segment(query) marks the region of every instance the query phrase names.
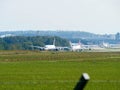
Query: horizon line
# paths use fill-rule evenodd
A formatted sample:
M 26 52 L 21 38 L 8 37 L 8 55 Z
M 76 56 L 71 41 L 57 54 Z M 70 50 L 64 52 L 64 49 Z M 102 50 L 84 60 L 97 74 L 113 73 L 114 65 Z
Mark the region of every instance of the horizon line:
M 95 34 L 105 35 L 106 34 L 116 34 L 120 32 L 112 33 L 98 33 L 86 31 L 79 30 L 75 29 L 77 30 L 66 30 L 68 29 L 64 30 L 61 30 L 57 29 L 59 30 L 51 29 L 18 29 L 14 30 L 12 29 L 10 30 L 0 30 L 0 32 L 9 32 L 22 31 L 52 31 L 65 32 L 63 31 L 70 32 L 83 32 Z

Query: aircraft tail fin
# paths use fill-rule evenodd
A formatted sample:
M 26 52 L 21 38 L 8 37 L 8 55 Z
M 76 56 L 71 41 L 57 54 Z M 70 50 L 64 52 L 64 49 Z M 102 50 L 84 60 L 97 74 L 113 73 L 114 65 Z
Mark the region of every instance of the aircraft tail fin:
M 70 47 L 72 47 L 72 43 L 73 42 L 69 41 Z
M 54 37 L 53 44 L 54 46 L 55 44 L 55 39 Z

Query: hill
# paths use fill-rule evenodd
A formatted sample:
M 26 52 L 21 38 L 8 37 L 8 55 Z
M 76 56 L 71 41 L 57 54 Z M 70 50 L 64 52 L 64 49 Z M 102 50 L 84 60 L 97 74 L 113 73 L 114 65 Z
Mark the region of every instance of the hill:
M 26 30 L 22 31 L 22 30 L 20 31 L 8 31 L 0 32 L 0 37 L 3 38 L 3 37 L 16 36 L 32 37 L 39 36 L 50 36 L 54 37 L 55 36 L 59 37 L 64 38 L 73 42 L 78 42 L 80 39 L 81 43 L 86 44 L 101 44 L 103 41 L 109 43 L 113 44 L 117 44 L 119 43 L 119 39 L 117 39 L 116 38 L 117 33 L 116 35 L 114 34 L 105 34 L 103 35 L 86 32 L 80 31 L 53 31 L 49 30 L 45 31 L 44 30 L 40 30 L 34 31 L 36 30 L 32 30 L 24 31 Z M 118 37 L 119 38 L 120 34 Z
M 114 35 L 109 34 L 111 35 L 104 34 L 106 35 L 104 35 L 96 34 L 87 32 L 79 31 L 49 31 L 51 30 L 45 31 L 40 30 L 42 31 L 37 30 L 39 31 L 27 30 L 29 31 L 12 31 L 0 32 L 0 35 L 4 35 L 8 34 L 9 36 L 9 34 L 17 36 L 56 36 L 68 39 L 114 39 Z

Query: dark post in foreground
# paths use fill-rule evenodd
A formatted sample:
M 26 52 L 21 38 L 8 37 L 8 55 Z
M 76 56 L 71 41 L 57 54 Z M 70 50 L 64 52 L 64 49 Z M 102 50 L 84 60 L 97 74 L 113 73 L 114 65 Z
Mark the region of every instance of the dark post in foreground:
M 75 90 L 83 90 L 85 86 L 90 79 L 89 75 L 87 73 L 83 73 L 79 81 L 76 85 L 74 89 Z

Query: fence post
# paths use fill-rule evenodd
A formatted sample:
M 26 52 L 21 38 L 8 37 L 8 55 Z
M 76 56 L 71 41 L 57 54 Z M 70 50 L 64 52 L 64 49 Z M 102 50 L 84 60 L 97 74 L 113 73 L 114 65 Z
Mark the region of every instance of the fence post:
M 85 86 L 90 79 L 89 75 L 87 73 L 83 73 L 79 81 L 76 85 L 74 89 L 75 90 L 83 90 Z

